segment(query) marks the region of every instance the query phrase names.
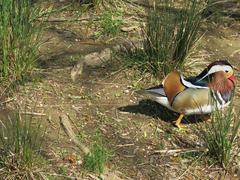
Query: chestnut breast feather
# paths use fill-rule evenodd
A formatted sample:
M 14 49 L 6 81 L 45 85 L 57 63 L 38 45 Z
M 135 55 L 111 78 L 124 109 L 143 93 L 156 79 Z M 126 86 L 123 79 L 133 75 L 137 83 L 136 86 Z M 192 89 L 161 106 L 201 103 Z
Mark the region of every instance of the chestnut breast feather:
M 174 72 L 169 73 L 166 77 L 163 82 L 163 88 L 166 95 L 168 99 L 170 105 L 171 103 L 172 105 L 172 101 L 173 101 L 175 96 L 179 93 L 185 90 L 185 86 L 181 83 L 181 80 L 180 73 L 176 71 L 172 71 Z

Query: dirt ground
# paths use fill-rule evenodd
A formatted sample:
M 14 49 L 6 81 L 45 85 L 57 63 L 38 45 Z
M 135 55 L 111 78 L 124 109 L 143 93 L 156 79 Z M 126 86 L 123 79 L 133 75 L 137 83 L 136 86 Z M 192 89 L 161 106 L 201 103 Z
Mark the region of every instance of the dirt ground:
M 240 179 L 240 164 L 239 160 L 233 164 L 231 172 L 227 172 L 215 165 L 209 165 L 206 159 L 199 158 L 180 152 L 184 149 L 194 148 L 198 145 L 192 130 L 197 123 L 191 120 L 184 123 L 185 131 L 178 131 L 172 124 L 178 115 L 135 93 L 136 87 L 149 87 L 160 83 L 163 77 L 155 78 L 148 74 L 141 75 L 137 70 L 124 68 L 121 62 L 121 58 L 115 56 L 106 63 L 101 64 L 97 67 L 89 65 L 83 67 L 83 72 L 75 83 L 71 78 L 71 69 L 81 61 L 85 55 L 105 48 L 110 45 L 105 43 L 107 38 L 92 39 L 91 34 L 98 29 L 87 29 L 88 20 L 69 22 L 57 22 L 56 19 L 72 18 L 73 11 L 65 11 L 56 15 L 51 16 L 48 22 L 49 26 L 43 34 L 44 44 L 40 47 L 41 56 L 39 65 L 35 72 L 36 76 L 35 80 L 19 87 L 6 105 L 7 109 L 14 110 L 17 105 L 26 111 L 35 113 L 34 118 L 42 123 L 42 128 L 47 127 L 46 141 L 43 150 L 49 164 L 43 171 L 49 178 L 56 179 L 98 179 L 96 175 L 84 171 L 81 166 L 82 154 L 61 128 L 58 117 L 62 114 L 68 114 L 79 140 L 90 147 L 95 142 L 96 136 L 100 136 L 102 142 L 109 152 L 109 157 L 107 165 L 111 172 L 107 179 L 115 179 L 113 174 L 123 179 L 234 179 Z M 231 18 L 227 23 L 205 23 L 202 29 L 205 33 L 196 51 L 190 57 L 183 73 L 187 75 L 199 73 L 210 62 L 219 59 L 228 59 L 238 73 L 240 69 L 239 59 L 240 55 L 240 22 Z M 125 38 L 130 38 L 139 35 L 140 25 L 134 21 L 137 28 L 129 32 L 119 33 Z M 235 104 L 235 111 L 239 111 L 240 93 L 239 82 L 236 89 Z M 65 160 L 68 155 L 76 157 L 78 161 L 70 162 Z M 169 154 L 167 150 L 177 150 L 181 150 L 175 153 Z M 130 26 L 129 22 L 123 25 Z M 198 124 L 205 123 L 200 120 Z M 126 19 L 132 15 L 126 15 Z

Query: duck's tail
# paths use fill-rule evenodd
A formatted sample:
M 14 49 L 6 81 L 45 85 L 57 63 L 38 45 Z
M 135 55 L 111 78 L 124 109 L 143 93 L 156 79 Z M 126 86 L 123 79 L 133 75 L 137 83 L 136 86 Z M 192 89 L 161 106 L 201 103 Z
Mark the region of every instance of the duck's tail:
M 139 94 L 143 95 L 160 104 L 170 109 L 172 109 L 168 101 L 168 99 L 165 93 L 162 85 L 154 87 L 148 89 L 135 91 Z

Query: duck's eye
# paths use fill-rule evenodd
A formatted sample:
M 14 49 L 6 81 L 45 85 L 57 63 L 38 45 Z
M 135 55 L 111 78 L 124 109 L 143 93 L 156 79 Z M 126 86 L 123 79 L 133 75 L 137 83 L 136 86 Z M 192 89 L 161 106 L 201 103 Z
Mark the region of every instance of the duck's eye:
M 227 73 L 230 71 L 226 70 L 224 71 Z

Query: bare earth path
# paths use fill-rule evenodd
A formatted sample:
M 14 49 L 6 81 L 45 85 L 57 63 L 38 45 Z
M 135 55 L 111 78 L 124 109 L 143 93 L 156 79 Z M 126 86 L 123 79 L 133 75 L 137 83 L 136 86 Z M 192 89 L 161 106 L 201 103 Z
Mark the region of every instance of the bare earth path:
M 204 178 L 216 178 L 220 176 L 222 171 L 214 167 L 210 167 L 204 162 L 200 162 L 177 152 L 172 154 L 160 153 L 158 151 L 195 148 L 196 144 L 191 136 L 191 129 L 196 123 L 186 123 L 186 132 L 179 132 L 172 126 L 171 121 L 176 119 L 175 115 L 153 102 L 143 99 L 133 92 L 137 83 L 146 87 L 157 83 L 148 76 L 139 76 L 132 70 L 115 71 L 118 69 L 116 63 L 105 64 L 99 67 L 84 66 L 82 77 L 76 82 L 72 82 L 70 74 L 73 65 L 80 61 L 84 54 L 103 48 L 103 46 L 90 40 L 82 40 L 76 41 L 81 34 L 72 35 L 54 28 L 45 32 L 45 39 L 50 38 L 49 42 L 44 45 L 41 50 L 43 55 L 39 69 L 35 71 L 40 80 L 35 82 L 30 82 L 20 88 L 14 95 L 14 101 L 8 102 L 7 107 L 14 108 L 16 104 L 30 112 L 42 113 L 42 117 L 36 116 L 47 129 L 47 138 L 45 144 L 45 151 L 50 163 L 49 174 L 54 174 L 57 180 L 63 172 L 68 176 L 86 179 L 91 179 L 95 178 L 81 169 L 81 153 L 69 139 L 62 129 L 59 122 L 59 114 L 64 113 L 70 116 L 75 131 L 80 141 L 90 146 L 95 142 L 96 136 L 100 137 L 104 145 L 108 149 L 110 156 L 107 165 L 113 172 L 123 179 L 160 179 L 164 177 L 171 179 L 179 177 L 185 179 Z M 207 64 L 211 61 L 221 58 L 228 58 L 235 68 L 236 73 L 240 71 L 240 28 L 239 24 L 232 27 L 222 26 L 218 29 L 214 29 L 207 32 L 200 46 L 200 51 L 195 58 L 199 58 Z M 240 102 L 239 83 L 236 89 L 235 108 L 239 112 Z M 231 177 L 236 176 L 240 177 L 240 168 L 230 173 Z M 69 155 L 76 157 L 77 161 L 69 162 L 65 157 Z M 201 64 L 198 71 L 205 66 Z M 114 179 L 113 176 L 107 179 Z

